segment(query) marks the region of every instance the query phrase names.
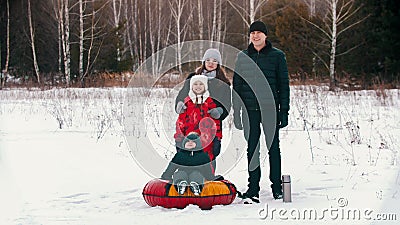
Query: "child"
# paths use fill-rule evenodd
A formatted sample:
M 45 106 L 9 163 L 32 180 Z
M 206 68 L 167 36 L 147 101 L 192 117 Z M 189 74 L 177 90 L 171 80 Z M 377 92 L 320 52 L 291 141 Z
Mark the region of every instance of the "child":
M 201 143 L 205 151 L 209 156 L 209 161 L 214 161 L 217 154 L 218 156 L 220 149 L 220 145 L 212 143 L 216 140 L 218 141 L 222 139 L 221 122 L 219 119 L 222 113 L 223 109 L 217 106 L 210 96 L 208 89 L 208 78 L 203 75 L 195 75 L 190 80 L 190 89 L 188 95 L 184 100 L 185 110 L 179 116 L 176 123 L 176 132 L 174 136 L 177 144 L 177 150 L 179 151 L 182 146 L 182 139 L 190 132 L 194 131 L 200 134 Z
M 205 75 L 208 79 L 207 89 L 209 92 L 212 99 L 215 103 L 217 109 L 211 111 L 210 114 L 213 119 L 218 119 L 220 124 L 222 125 L 222 121 L 228 116 L 231 106 L 231 93 L 230 82 L 226 75 L 224 68 L 222 66 L 222 59 L 221 54 L 218 49 L 212 48 L 206 50 L 203 56 L 201 66 L 195 70 L 195 72 L 189 74 L 186 79 L 182 88 L 179 92 L 175 100 L 175 111 L 180 114 L 185 112 L 185 108 L 184 99 L 187 97 L 191 87 L 189 84 L 192 77 L 198 75 Z M 215 137 L 213 141 L 213 156 L 214 158 L 218 156 L 220 152 L 221 148 L 221 137 Z M 215 161 L 213 161 L 214 165 L 215 167 Z
M 182 143 L 182 147 L 181 151 L 177 152 L 161 176 L 161 179 L 168 180 L 172 179 L 177 191 L 180 195 L 184 194 L 188 186 L 189 186 L 194 195 L 198 196 L 201 192 L 205 180 L 212 180 L 216 179 L 212 172 L 210 161 L 208 155 L 203 151 L 199 135 L 195 132 L 191 132 L 183 139 Z

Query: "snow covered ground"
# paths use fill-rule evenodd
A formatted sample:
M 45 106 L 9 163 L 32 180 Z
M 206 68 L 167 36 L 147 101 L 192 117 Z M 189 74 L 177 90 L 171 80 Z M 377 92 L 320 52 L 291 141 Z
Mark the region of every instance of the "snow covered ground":
M 146 151 L 143 146 L 155 149 L 166 162 L 173 154 L 172 136 L 176 115 L 172 113 L 173 91 L 166 89 L 159 89 L 146 100 L 146 92 L 142 90 L 130 91 L 123 89 L 57 89 L 46 91 L 6 90 L 0 91 L 0 224 L 206 224 L 276 224 L 280 223 L 299 224 L 398 224 L 400 220 L 400 153 L 400 90 L 375 91 L 329 92 L 322 87 L 306 86 L 302 87 L 292 87 L 289 126 L 281 131 L 281 148 L 284 174 L 290 174 L 292 179 L 292 204 L 272 199 L 268 177 L 268 161 L 264 150 L 262 157 L 262 187 L 260 204 L 244 205 L 237 199 L 229 206 L 214 206 L 212 210 L 202 211 L 196 206 L 190 206 L 182 210 L 148 206 L 144 201 L 141 193 L 145 184 L 156 175 L 151 173 L 152 167 L 133 157 L 137 151 Z M 243 152 L 245 143 L 242 132 L 232 128 L 231 117 L 224 121 L 223 152 L 217 163 L 219 172 L 235 184 L 240 191 L 245 191 L 247 179 L 246 162 Z M 134 145 L 130 140 L 140 140 L 147 137 L 151 144 Z M 157 166 L 163 168 L 164 164 Z

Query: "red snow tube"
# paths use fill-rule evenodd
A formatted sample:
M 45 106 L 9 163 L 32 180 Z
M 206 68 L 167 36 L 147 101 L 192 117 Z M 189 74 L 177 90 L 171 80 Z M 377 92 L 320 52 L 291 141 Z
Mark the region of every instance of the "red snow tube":
M 179 195 L 176 190 L 174 185 L 172 185 L 169 181 L 158 179 L 153 179 L 146 184 L 143 190 L 143 195 L 144 199 L 148 205 L 152 207 L 157 206 L 161 206 L 167 208 L 184 208 L 190 204 L 198 205 L 202 209 L 211 209 L 215 205 L 228 205 L 232 203 L 236 196 L 236 188 L 233 184 L 226 180 L 218 181 L 206 181 L 204 185 L 203 189 L 200 195 L 196 196 L 191 192 L 188 187 L 186 191 L 183 195 Z

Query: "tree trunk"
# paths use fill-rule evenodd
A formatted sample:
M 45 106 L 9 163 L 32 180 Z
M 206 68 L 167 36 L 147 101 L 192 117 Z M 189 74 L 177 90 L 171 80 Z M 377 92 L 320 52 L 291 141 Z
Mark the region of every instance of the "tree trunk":
M 134 63 L 138 64 L 135 66 L 138 67 L 141 61 L 139 51 L 139 47 L 138 49 L 140 37 L 138 34 L 139 34 L 137 26 L 138 20 L 138 0 L 134 0 L 134 8 L 133 6 L 134 14 L 133 28 L 134 34 L 134 51 L 137 58 L 136 62 Z
M 28 19 L 30 31 L 30 38 L 32 51 L 34 68 L 38 83 L 40 84 L 40 76 L 39 69 L 36 56 L 35 42 L 34 41 L 35 39 L 33 26 L 32 22 L 31 7 L 30 0 L 28 0 Z
M 199 40 L 203 40 L 204 38 L 203 33 L 204 35 L 204 21 L 205 15 L 203 15 L 203 11 L 202 0 L 198 0 L 197 5 L 198 13 L 198 18 L 199 36 Z M 200 55 L 202 55 L 204 50 L 203 49 L 203 44 L 201 41 L 199 52 L 200 50 Z
M 94 31 L 96 22 L 95 21 L 95 16 L 96 12 L 94 7 L 93 4 L 94 4 L 92 1 L 92 12 L 91 27 L 91 31 L 90 42 L 87 53 L 87 60 L 86 69 L 84 72 L 83 76 L 80 78 L 81 86 L 84 87 L 86 86 L 85 79 L 85 78 L 88 74 L 91 66 L 91 57 L 94 41 Z
M 160 37 L 158 38 L 157 39 L 157 43 L 156 50 L 159 51 L 161 46 L 161 42 L 162 38 L 160 38 L 161 36 L 161 28 L 163 27 L 162 24 L 162 16 L 161 18 L 162 12 L 162 3 L 166 2 L 164 1 L 157 1 L 158 7 L 158 21 L 157 25 L 158 25 L 157 37 Z M 162 66 L 161 60 L 160 58 L 160 54 L 157 54 L 157 73 L 159 73 Z
M 219 42 L 218 44 L 218 48 L 219 46 L 220 41 L 221 43 L 222 41 L 222 1 L 219 1 L 219 7 L 217 21 L 217 41 Z
M 61 0 L 62 3 L 63 1 L 63 5 L 64 15 L 62 15 L 65 19 L 63 26 L 64 28 L 63 36 L 64 36 L 63 40 L 64 56 L 64 70 L 66 82 L 67 87 L 69 87 L 71 82 L 70 65 L 71 56 L 70 55 L 70 36 L 69 17 L 69 0 Z
M 311 18 L 314 17 L 316 12 L 315 13 L 316 5 L 315 0 L 311 0 L 310 7 L 310 16 Z
M 331 0 L 332 18 L 332 24 L 331 45 L 329 70 L 330 78 L 330 89 L 332 90 L 334 89 L 336 85 L 335 78 L 335 60 L 336 54 L 337 34 L 337 11 L 336 13 L 337 7 L 337 0 Z
M 84 71 L 84 64 L 83 60 L 84 54 L 84 18 L 83 4 L 83 0 L 79 0 L 79 77 L 82 81 L 83 77 Z
M 250 0 L 249 3 L 250 7 L 249 12 L 249 16 L 250 24 L 254 22 L 255 20 L 255 0 Z
M 114 27 L 116 30 L 117 44 L 116 48 L 117 52 L 116 58 L 118 65 L 121 60 L 121 54 L 120 37 L 120 32 L 119 28 L 120 24 L 119 24 L 121 8 L 121 2 L 119 2 L 118 7 L 116 1 L 118 0 L 114 0 L 112 1 L 113 5 L 114 23 Z
M 60 18 L 58 18 L 58 73 L 61 74 L 62 72 L 63 52 L 63 29 L 62 27 L 63 25 Z M 60 13 L 58 17 L 62 16 Z M 59 10 L 58 12 L 60 12 Z
M 217 24 L 217 0 L 214 0 L 213 3 L 213 17 L 212 24 L 211 39 L 209 40 L 214 41 L 216 32 Z
M 10 21 L 9 4 L 9 0 L 7 0 L 7 22 L 6 47 L 6 59 L 5 66 L 3 70 L 1 70 L 1 61 L 2 63 L 1 56 L 1 45 L 0 48 L 0 72 L 1 76 L 0 85 L 0 89 L 4 88 L 5 84 L 7 80 L 8 74 L 8 69 L 10 53 Z
M 149 0 L 148 5 L 148 15 L 149 21 L 148 25 L 149 31 L 149 37 L 151 53 L 150 55 L 151 59 L 151 73 L 154 75 L 156 75 L 156 70 L 157 72 L 156 65 L 156 61 L 153 54 L 155 51 L 155 36 L 153 33 L 153 17 L 152 10 L 157 9 L 157 8 L 152 9 L 151 4 L 151 0 Z
M 126 29 L 126 33 L 128 44 L 131 60 L 133 63 L 134 61 L 134 52 L 131 35 L 130 29 L 131 27 L 131 17 L 128 12 L 129 11 L 127 10 L 132 8 L 127 6 L 129 5 L 128 0 L 125 0 L 125 18 L 127 27 Z M 136 10 L 135 8 L 134 10 Z
M 169 1 L 171 12 L 175 20 L 176 26 L 176 30 L 177 30 L 176 34 L 177 38 L 177 63 L 179 71 L 179 73 L 182 73 L 182 66 L 181 64 L 182 60 L 182 55 L 181 51 L 182 43 L 181 37 L 183 32 L 183 29 L 181 29 L 181 20 L 184 9 L 185 3 L 187 3 L 183 0 L 174 0 L 174 2 L 176 5 L 173 4 Z

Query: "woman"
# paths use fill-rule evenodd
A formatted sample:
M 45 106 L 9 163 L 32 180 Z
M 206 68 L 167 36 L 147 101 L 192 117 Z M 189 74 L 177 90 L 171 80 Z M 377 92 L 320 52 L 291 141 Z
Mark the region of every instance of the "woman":
M 215 103 L 217 107 L 209 112 L 212 118 L 219 118 L 221 126 L 223 120 L 228 116 L 231 106 L 231 93 L 230 86 L 231 84 L 226 75 L 224 70 L 221 66 L 222 60 L 221 55 L 218 49 L 210 48 L 205 53 L 203 57 L 201 67 L 197 68 L 195 72 L 188 75 L 182 88 L 179 92 L 176 98 L 175 103 L 175 109 L 178 114 L 185 112 L 186 107 L 184 103 L 184 100 L 188 95 L 190 88 L 190 79 L 195 75 L 205 75 L 208 79 L 208 88 L 210 96 Z M 221 145 L 221 138 L 215 137 L 213 144 L 214 160 L 212 158 L 215 169 L 215 163 L 214 159 L 220 153 Z M 216 108 L 222 108 L 222 112 Z

